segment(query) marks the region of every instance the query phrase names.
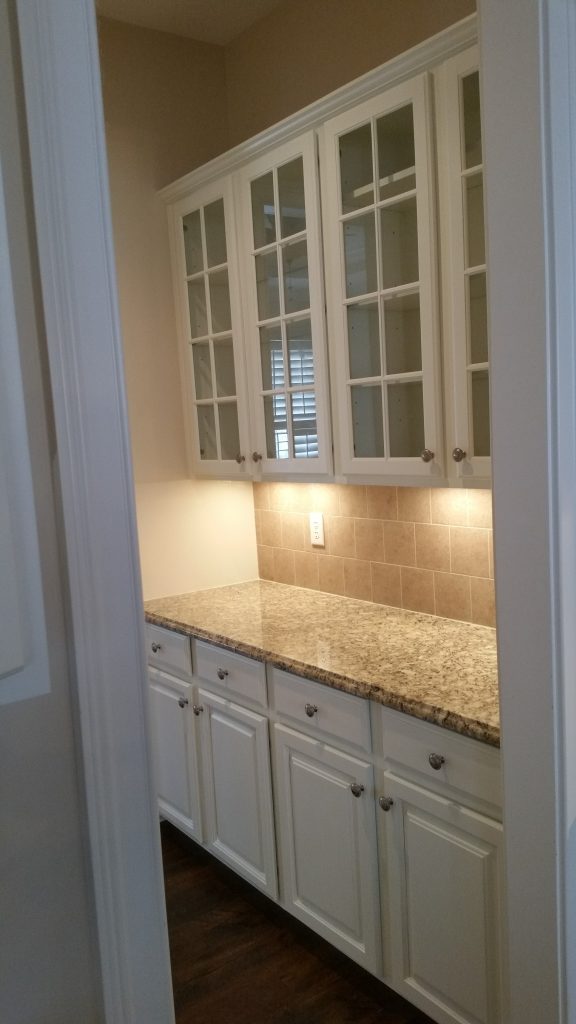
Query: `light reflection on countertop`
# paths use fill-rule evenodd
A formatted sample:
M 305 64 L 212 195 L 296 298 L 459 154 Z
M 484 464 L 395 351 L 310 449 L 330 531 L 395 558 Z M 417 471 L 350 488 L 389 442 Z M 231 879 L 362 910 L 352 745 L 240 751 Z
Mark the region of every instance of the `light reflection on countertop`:
M 492 745 L 499 746 L 499 722 L 496 635 L 494 629 L 280 584 L 259 580 L 145 602 L 146 617 L 149 622 L 208 641 L 306 677 L 375 701 Z

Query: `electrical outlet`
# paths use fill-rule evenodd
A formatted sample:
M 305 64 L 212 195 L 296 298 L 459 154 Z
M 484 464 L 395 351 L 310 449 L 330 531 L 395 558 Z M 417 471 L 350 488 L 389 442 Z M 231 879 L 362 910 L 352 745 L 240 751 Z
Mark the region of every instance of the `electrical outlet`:
M 312 512 L 309 514 L 310 532 L 310 538 L 312 546 L 324 547 L 324 533 L 323 514 L 320 512 Z

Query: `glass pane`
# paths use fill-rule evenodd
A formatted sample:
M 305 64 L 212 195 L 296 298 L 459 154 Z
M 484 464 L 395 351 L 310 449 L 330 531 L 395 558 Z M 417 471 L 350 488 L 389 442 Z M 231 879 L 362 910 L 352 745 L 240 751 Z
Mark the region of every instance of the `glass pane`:
M 302 240 L 286 246 L 282 249 L 284 285 L 285 307 L 285 313 L 291 313 L 309 308 L 310 302 L 307 250 L 306 240 Z
M 286 328 L 290 386 L 302 386 L 314 384 L 314 359 L 313 355 L 311 325 L 310 318 L 286 324 Z
M 214 407 L 211 405 L 202 405 L 197 407 L 198 428 L 199 436 L 200 457 L 204 460 L 214 460 L 218 458 L 217 450 Z
M 219 265 L 227 262 L 227 254 L 224 209 L 224 201 L 220 199 L 204 207 L 204 215 L 207 261 L 208 267 Z
M 264 320 L 278 316 L 280 312 L 277 252 L 275 251 L 255 257 L 255 264 L 257 291 L 258 311 L 259 319 Z
M 417 213 L 416 197 L 383 209 L 380 211 L 382 255 L 382 287 L 385 289 L 419 281 Z
M 411 103 L 378 119 L 377 124 L 377 133 L 379 180 L 379 198 L 383 200 L 415 188 L 416 184 L 413 112 Z
M 221 339 L 213 342 L 215 374 L 216 380 L 216 392 L 219 397 L 232 396 L 236 395 L 235 369 L 234 360 L 233 342 L 231 337 L 225 339 Z
M 378 286 L 377 277 L 375 227 L 374 213 L 370 214 L 348 221 L 343 225 L 346 286 L 346 296 L 351 297 L 376 291 Z
M 374 203 L 374 182 L 372 148 L 372 136 L 371 125 L 367 124 L 340 137 L 339 142 L 342 210 L 344 214 Z
M 281 236 L 286 237 L 306 229 L 306 222 L 303 162 L 302 156 L 298 158 L 280 167 L 277 172 L 279 197 Z
M 192 338 L 204 336 L 208 333 L 206 296 L 204 276 L 203 278 L 188 282 L 188 300 L 190 316 L 190 333 Z
M 468 281 L 469 319 L 470 337 L 470 363 L 482 363 L 488 361 L 487 299 L 486 294 L 486 273 L 481 273 L 469 276 Z
M 267 457 L 274 459 L 284 459 L 289 457 L 289 451 L 286 409 L 286 395 L 273 395 L 264 398 L 265 429 Z
M 193 359 L 195 391 L 196 398 L 200 400 L 213 397 L 209 343 L 204 343 L 196 344 L 192 345 Z
M 280 324 L 260 329 L 260 348 L 262 372 L 262 382 L 263 390 L 272 390 L 284 386 L 285 380 L 281 331 Z
M 360 304 L 347 307 L 348 340 L 350 375 L 351 379 L 380 376 L 381 370 L 379 316 L 377 303 Z
M 387 390 L 390 451 L 390 457 L 419 457 L 425 446 L 422 383 L 418 381 L 396 384 L 389 384 Z
M 230 299 L 228 277 L 228 271 L 226 269 L 209 274 L 209 281 L 211 312 L 212 332 L 217 333 L 227 331 L 231 329 L 231 318 Z
M 489 395 L 489 379 L 488 370 L 472 372 L 471 379 L 473 450 L 475 456 L 490 456 L 490 418 Z
M 236 459 L 240 454 L 240 445 L 237 406 L 235 402 L 229 403 L 219 404 L 218 409 L 220 433 L 221 458 L 229 460 Z
M 200 211 L 196 210 L 183 218 L 183 230 L 185 254 L 186 270 L 186 275 L 192 275 L 203 270 L 203 261 L 201 231 L 200 215 Z
M 421 370 L 422 366 L 419 293 L 411 293 L 384 300 L 384 324 L 386 359 L 386 374 L 393 374 L 411 372 Z
M 291 394 L 291 409 L 294 456 L 296 458 L 318 458 L 318 438 L 316 416 L 316 402 L 315 393 L 311 391 L 296 393 Z
M 462 96 L 464 131 L 464 167 L 469 168 L 479 165 L 482 161 L 481 121 L 480 110 L 480 98 L 479 75 L 477 71 L 462 79 Z
M 351 387 L 351 398 L 353 429 L 354 456 L 359 458 L 384 457 L 384 444 L 382 398 L 381 386 L 364 386 L 356 385 Z
M 273 183 L 273 172 L 269 173 L 251 182 L 252 214 L 254 241 L 254 247 L 259 248 L 276 241 L 276 222 Z
M 485 260 L 483 187 L 482 174 L 476 174 L 465 179 L 467 238 L 467 268 L 484 264 Z

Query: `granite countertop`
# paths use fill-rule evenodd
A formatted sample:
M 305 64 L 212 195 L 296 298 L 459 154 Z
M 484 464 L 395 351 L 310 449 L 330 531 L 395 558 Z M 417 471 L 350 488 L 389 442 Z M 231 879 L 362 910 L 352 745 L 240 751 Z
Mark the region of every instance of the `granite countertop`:
M 254 581 L 145 602 L 145 610 L 148 622 L 208 641 L 306 677 L 379 702 L 390 707 L 498 747 L 499 743 L 499 724 L 496 638 L 494 629 L 270 582 Z

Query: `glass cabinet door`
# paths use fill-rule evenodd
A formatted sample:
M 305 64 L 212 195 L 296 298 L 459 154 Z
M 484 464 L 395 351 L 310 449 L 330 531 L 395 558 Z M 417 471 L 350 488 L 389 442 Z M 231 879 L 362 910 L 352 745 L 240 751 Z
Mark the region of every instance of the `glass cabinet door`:
M 186 387 L 186 409 L 190 436 L 191 461 L 194 472 L 214 476 L 246 475 L 249 470 L 247 434 L 243 396 L 243 363 L 234 235 L 232 229 L 231 182 L 225 179 L 201 190 L 174 208 L 172 225 L 175 251 L 178 255 L 178 278 L 182 299 L 180 313 L 180 329 Z
M 339 410 L 339 445 L 341 472 L 406 478 L 439 475 L 443 463 L 440 431 L 439 372 L 433 210 L 433 174 L 427 77 L 422 76 L 329 121 L 324 127 L 323 148 L 326 170 L 325 221 L 327 244 L 329 331 L 335 375 L 335 405 Z
M 443 262 L 446 268 L 444 294 L 446 341 L 450 378 L 447 389 L 449 422 L 448 450 L 450 474 L 466 479 L 477 478 L 489 483 L 490 471 L 489 343 L 488 333 L 483 184 L 483 159 L 481 129 L 480 90 L 477 49 L 473 48 L 448 61 L 440 71 L 438 83 L 438 106 L 440 151 L 444 161 L 443 188 L 441 195 L 441 219 L 443 226 Z
M 251 163 L 239 174 L 239 190 L 243 216 L 243 290 L 245 297 L 245 336 L 250 358 L 251 411 L 253 416 L 255 446 L 251 456 L 263 472 L 322 475 L 330 471 L 327 377 L 325 358 L 325 334 L 315 137 L 312 132 Z

